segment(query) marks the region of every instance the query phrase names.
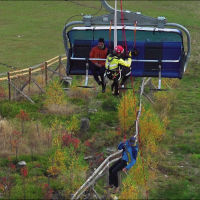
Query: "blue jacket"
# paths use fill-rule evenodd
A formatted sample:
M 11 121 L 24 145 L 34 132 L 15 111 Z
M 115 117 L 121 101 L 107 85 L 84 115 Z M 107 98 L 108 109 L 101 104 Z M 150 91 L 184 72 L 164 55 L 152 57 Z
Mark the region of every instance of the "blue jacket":
M 127 161 L 127 164 L 126 169 L 129 170 L 136 162 L 137 155 L 138 151 L 138 145 L 134 146 L 131 146 L 129 142 L 129 141 L 124 142 L 126 143 L 120 142 L 119 146 L 118 144 L 118 149 L 121 150 L 123 149 L 122 157 L 122 161 L 123 160 Z

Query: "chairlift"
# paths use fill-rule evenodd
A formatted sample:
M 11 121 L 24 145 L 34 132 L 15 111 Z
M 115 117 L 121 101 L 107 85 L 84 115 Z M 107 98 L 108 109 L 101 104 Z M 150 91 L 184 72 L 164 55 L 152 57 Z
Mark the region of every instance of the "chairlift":
M 83 17 L 82 21 L 76 21 L 66 24 L 63 31 L 64 44 L 67 57 L 67 62 L 66 71 L 67 75 L 85 75 L 85 88 L 88 84 L 88 76 L 92 74 L 90 67 L 90 62 L 89 53 L 92 47 L 96 46 L 99 38 L 103 37 L 105 41 L 105 46 L 110 50 L 112 50 L 114 45 L 114 31 L 117 30 L 117 38 L 118 36 L 117 45 L 124 45 L 123 36 L 123 32 L 125 29 L 126 37 L 127 50 L 137 52 L 132 54 L 131 76 L 136 77 L 159 77 L 158 85 L 158 89 L 161 89 L 161 78 L 177 78 L 181 79 L 187 67 L 190 55 L 190 44 L 191 42 L 190 35 L 187 29 L 181 25 L 174 23 L 168 23 L 165 17 L 154 18 L 145 16 L 138 12 L 123 11 L 124 15 L 124 26 L 122 26 L 120 19 L 120 10 L 117 10 L 117 26 L 110 26 L 110 22 L 115 20 L 114 10 L 105 0 L 101 0 L 102 4 L 110 13 L 102 16 L 95 17 L 88 15 Z M 136 38 L 134 38 L 134 31 L 136 31 Z M 186 43 L 183 42 L 185 37 Z M 109 31 L 111 31 L 111 39 L 110 35 Z M 137 26 L 134 25 L 137 21 Z M 103 60 L 97 58 L 96 60 Z

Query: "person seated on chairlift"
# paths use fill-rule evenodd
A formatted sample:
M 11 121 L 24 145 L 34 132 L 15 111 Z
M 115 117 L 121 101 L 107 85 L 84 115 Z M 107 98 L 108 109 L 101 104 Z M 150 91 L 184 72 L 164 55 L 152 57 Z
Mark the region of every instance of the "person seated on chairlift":
M 105 90 L 105 82 L 104 78 L 105 68 L 105 61 L 99 60 L 91 60 L 91 70 L 95 80 L 98 84 L 98 85 L 102 85 L 102 91 L 104 94 Z M 99 44 L 91 49 L 89 57 L 91 58 L 95 58 L 106 59 L 108 50 L 105 46 L 103 38 L 99 38 L 98 43 Z M 100 82 L 99 77 L 100 75 L 101 80 Z
M 136 162 L 138 151 L 138 146 L 136 143 L 136 137 L 131 137 L 130 139 L 125 142 L 120 142 L 120 144 L 118 146 L 118 150 L 122 150 L 123 148 L 122 157 L 122 158 L 114 163 L 109 169 L 109 188 L 111 188 L 115 187 L 115 191 L 113 192 L 118 192 L 119 189 L 118 184 L 118 172 L 122 170 L 122 171 L 126 173 Z
M 119 95 L 119 81 L 121 78 L 122 75 L 122 80 L 120 84 L 122 86 L 123 86 L 126 80 L 127 80 L 131 73 L 131 63 L 132 61 L 131 56 L 131 52 L 129 52 L 124 58 L 124 48 L 120 45 L 119 45 L 115 47 L 113 53 L 108 55 L 106 61 L 106 66 L 105 64 L 106 72 L 106 76 L 111 80 L 113 80 L 113 82 L 111 86 L 111 89 L 114 95 Z

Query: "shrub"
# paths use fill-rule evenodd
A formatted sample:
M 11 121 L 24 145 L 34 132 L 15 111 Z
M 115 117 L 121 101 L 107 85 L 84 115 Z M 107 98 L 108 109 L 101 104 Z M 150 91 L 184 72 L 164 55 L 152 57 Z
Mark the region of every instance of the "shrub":
M 165 128 L 164 128 L 156 115 L 153 111 L 153 110 L 148 109 L 145 111 L 144 109 L 140 120 L 140 134 L 141 144 L 144 150 L 148 152 L 153 152 L 151 153 L 157 152 L 157 142 L 161 140 L 165 132 Z
M 49 162 L 50 160 L 50 165 L 47 171 L 50 175 L 55 176 L 62 173 L 62 172 L 66 171 L 66 161 L 65 152 L 62 151 L 64 150 L 58 149 L 57 149 L 54 154 L 50 157 Z
M 16 115 L 16 119 L 17 118 L 21 120 L 21 131 L 23 135 L 24 133 L 24 122 L 29 120 L 30 118 L 29 119 L 29 114 L 24 111 L 25 110 L 20 110 L 20 112 Z
M 158 116 L 154 113 L 153 109 L 147 108 L 142 107 L 142 110 L 139 123 L 139 133 L 138 137 L 139 145 L 139 151 L 137 159 L 136 165 L 130 169 L 128 176 L 123 181 L 123 186 L 122 190 L 120 194 L 120 198 L 125 199 L 135 199 L 144 198 L 145 192 L 149 190 L 148 186 L 149 178 L 150 176 L 152 180 L 155 175 L 149 168 L 155 169 L 157 164 L 152 158 L 152 154 L 157 152 L 158 148 L 157 144 L 162 138 L 162 137 L 165 132 L 165 128 L 159 119 Z M 134 123 L 136 119 L 136 110 L 138 110 L 136 106 L 136 102 L 137 98 L 133 96 L 132 91 L 125 93 L 120 102 L 118 108 L 118 115 L 120 123 L 120 129 L 126 131 L 126 132 L 132 128 L 136 128 L 135 127 Z
M 118 108 L 118 116 L 120 123 L 121 130 L 124 130 L 125 132 L 131 128 L 134 124 L 136 119 L 136 97 L 134 97 L 132 91 L 128 91 L 130 92 L 125 93 L 123 97 L 121 99 Z
M 79 120 L 77 115 L 73 115 L 70 121 L 67 121 L 67 131 L 72 134 L 75 134 L 79 131 L 80 127 L 80 120 Z
M 14 118 L 20 113 L 20 110 L 22 110 L 27 113 L 29 114 L 29 115 L 31 119 L 34 114 L 37 118 L 38 115 L 38 111 L 42 105 L 40 103 L 34 104 L 30 103 L 26 101 L 16 102 L 2 101 L 1 103 L 0 110 L 0 114 L 3 116 L 1 117 Z
M 107 111 L 117 111 L 118 103 L 119 103 L 118 99 L 112 96 L 109 97 L 104 100 L 106 101 L 103 101 L 102 106 L 103 109 Z
M 31 181 L 33 180 L 27 180 L 26 184 L 26 188 L 25 192 L 22 185 L 22 183 L 23 185 L 22 180 L 16 184 L 12 189 L 11 192 L 11 197 L 9 198 L 14 199 L 23 199 L 24 197 L 24 191 L 25 193 L 25 198 L 28 199 L 41 199 L 42 195 L 42 190 L 39 185 L 34 183 L 34 182 Z
M 71 194 L 72 194 L 84 183 L 86 178 L 86 174 L 88 167 L 84 159 L 84 157 L 81 153 L 77 154 L 76 153 L 74 150 L 73 146 L 66 148 L 67 164 L 67 169 L 64 174 L 65 178 L 69 184 L 67 186 L 65 183 L 65 189 L 64 187 L 65 192 L 65 196 L 66 198 L 70 198 Z
M 55 81 L 51 81 L 48 85 L 46 89 L 46 96 L 44 104 L 47 105 L 51 104 L 62 105 L 66 103 L 65 94 L 61 84 L 59 81 L 60 80 L 53 80 Z
M 64 146 L 70 146 L 72 144 L 75 149 L 77 149 L 79 147 L 80 141 L 78 138 L 72 137 L 72 135 L 67 133 L 66 134 L 62 136 L 62 142 Z
M 113 111 L 107 112 L 101 109 L 99 109 L 98 112 L 94 113 L 93 112 L 90 116 L 90 132 L 95 132 L 97 129 L 98 126 L 98 130 L 106 129 L 108 125 L 109 126 L 115 126 L 118 122 L 118 118 L 117 113 Z
M 6 93 L 4 88 L 1 86 L 0 87 L 0 99 L 2 99 L 6 97 Z

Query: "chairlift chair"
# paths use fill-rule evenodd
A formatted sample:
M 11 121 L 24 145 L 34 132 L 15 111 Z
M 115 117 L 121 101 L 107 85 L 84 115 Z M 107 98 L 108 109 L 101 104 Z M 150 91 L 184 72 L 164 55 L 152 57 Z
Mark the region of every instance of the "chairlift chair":
M 120 19 L 120 11 L 118 10 L 117 18 L 118 23 L 116 28 L 118 37 L 118 45 L 124 45 L 123 36 L 123 29 L 125 30 L 127 47 L 128 51 L 136 50 L 138 54 L 132 54 L 132 58 L 131 73 L 133 77 L 159 77 L 158 89 L 161 89 L 161 78 L 182 78 L 187 66 L 190 55 L 190 35 L 187 29 L 181 25 L 167 22 L 166 18 L 162 17 L 154 18 L 145 16 L 137 12 L 124 11 L 124 22 L 125 26 L 122 26 Z M 63 32 L 64 45 L 65 47 L 67 58 L 67 62 L 66 71 L 67 75 L 86 75 L 85 83 L 85 87 L 87 87 L 88 81 L 88 75 L 92 75 L 89 63 L 90 62 L 89 55 L 91 48 L 97 45 L 99 37 L 103 37 L 105 41 L 105 46 L 109 49 L 113 49 L 113 39 L 114 26 L 110 27 L 110 21 L 114 21 L 114 9 L 108 5 L 108 4 L 105 0 L 101 0 L 103 5 L 110 13 L 105 15 L 96 17 L 88 16 L 83 16 L 83 20 L 71 22 L 65 25 Z M 134 31 L 138 32 L 135 39 L 136 43 L 134 43 Z M 111 36 L 113 37 L 109 38 L 109 29 L 111 28 Z M 137 27 L 133 25 L 137 21 Z M 184 37 L 186 37 L 186 43 L 184 43 Z

